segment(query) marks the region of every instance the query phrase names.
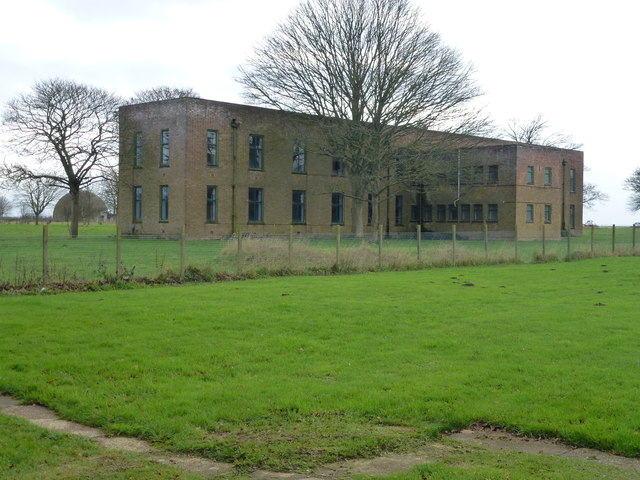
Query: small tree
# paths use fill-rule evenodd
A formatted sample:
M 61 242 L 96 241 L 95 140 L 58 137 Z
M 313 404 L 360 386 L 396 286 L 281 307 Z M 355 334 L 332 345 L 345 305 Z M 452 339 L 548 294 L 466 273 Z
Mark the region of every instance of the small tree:
M 583 203 L 584 207 L 589 208 L 593 208 L 597 202 L 598 203 L 605 202 L 609 200 L 609 195 L 599 190 L 599 189 L 595 184 L 591 183 L 584 183 L 583 188 Z
M 4 165 L 0 170 L 0 174 L 17 183 L 31 179 L 43 179 L 51 185 L 69 190 L 72 201 L 72 211 L 70 223 L 71 237 L 78 237 L 79 191 L 103 178 L 97 167 L 110 163 L 117 153 L 118 140 L 117 123 L 117 110 L 121 100 L 107 91 L 66 80 L 54 79 L 36 83 L 31 93 L 19 95 L 7 104 L 3 117 L 3 123 L 10 136 L 9 145 L 15 153 L 35 160 L 37 165 L 23 164 Z
M 36 226 L 39 222 L 39 218 L 44 211 L 59 195 L 59 189 L 47 181 L 39 178 L 24 180 L 19 186 L 20 191 L 19 196 L 19 200 L 26 210 L 34 215 Z
M 628 203 L 628 205 L 631 211 L 636 211 L 640 210 L 640 168 L 638 168 L 624 181 L 624 189 L 631 191 L 631 197 Z
M 573 141 L 571 136 L 557 132 L 550 132 L 551 128 L 550 123 L 541 116 L 543 115 L 538 115 L 537 117 L 528 122 L 524 123 L 517 119 L 511 119 L 501 133 L 507 138 L 520 143 L 531 144 L 570 149 L 580 149 L 582 145 Z
M 0 195 L 0 218 L 6 216 L 11 209 L 12 208 L 12 204 L 10 200 L 5 196 L 4 195 Z
M 100 183 L 99 188 L 99 195 L 106 204 L 108 212 L 113 215 L 117 214 L 118 204 L 119 174 L 117 167 L 109 166 L 103 170 L 103 179 Z

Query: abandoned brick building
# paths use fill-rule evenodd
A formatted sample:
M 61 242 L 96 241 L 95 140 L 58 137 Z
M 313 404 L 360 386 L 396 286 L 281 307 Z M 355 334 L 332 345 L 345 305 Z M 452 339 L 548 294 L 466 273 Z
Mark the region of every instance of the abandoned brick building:
M 143 234 L 175 234 L 184 228 L 188 236 L 201 238 L 239 233 L 286 233 L 293 224 L 296 233 L 329 233 L 336 224 L 343 225 L 345 233 L 351 231 L 351 183 L 339 161 L 306 149 L 304 130 L 290 128 L 291 114 L 275 110 L 192 98 L 182 98 L 120 107 L 120 180 L 118 223 L 122 230 Z M 493 139 L 480 139 L 476 146 L 464 149 L 462 156 L 472 175 L 457 187 L 423 196 L 408 186 L 390 191 L 376 208 L 377 218 L 390 235 L 415 231 L 420 218 L 423 231 L 450 232 L 454 223 L 458 233 L 472 238 L 482 234 L 484 226 L 497 237 L 512 238 L 515 231 L 520 240 L 539 239 L 544 225 L 546 238 L 559 238 L 563 231 L 571 235 L 580 235 L 582 231 L 582 198 L 583 154 L 579 151 L 523 144 Z M 370 207 L 365 232 L 373 229 Z

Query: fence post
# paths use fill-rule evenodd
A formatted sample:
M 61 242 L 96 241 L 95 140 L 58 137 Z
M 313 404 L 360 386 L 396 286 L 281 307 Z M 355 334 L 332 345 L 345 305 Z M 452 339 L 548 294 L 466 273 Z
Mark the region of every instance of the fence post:
M 289 225 L 289 229 L 288 248 L 288 263 L 290 269 L 292 265 L 293 247 L 293 225 Z
M 44 287 L 48 282 L 49 267 L 48 264 L 48 225 L 44 223 L 43 228 L 43 234 L 42 265 L 42 283 Z
M 519 260 L 518 241 L 518 229 L 517 225 L 514 225 L 514 259 L 517 264 Z
M 615 253 L 616 245 L 616 227 L 614 223 L 612 226 L 612 253 Z
M 569 260 L 570 260 L 571 250 L 571 236 L 570 231 L 567 231 L 567 254 L 566 259 Z
M 336 266 L 339 267 L 340 263 L 341 238 L 341 225 L 337 225 L 336 228 Z
M 379 223 L 378 240 L 378 265 L 380 269 L 382 267 L 383 247 L 383 225 Z
M 416 230 L 417 232 L 417 259 L 418 265 L 421 261 L 421 226 L 418 222 Z
M 486 222 L 483 223 L 484 243 L 484 248 L 485 260 L 488 260 L 488 227 L 486 223 Z
M 592 224 L 590 227 L 591 233 L 590 243 L 591 249 L 591 255 L 593 258 L 594 254 L 594 235 L 595 225 Z
M 241 231 L 239 227 L 237 227 L 237 252 L 236 256 L 237 264 L 237 273 L 240 274 L 242 270 L 242 235 Z
M 634 223 L 632 227 L 632 255 L 635 256 L 636 254 L 636 224 Z
M 542 253 L 543 259 L 546 258 L 546 227 L 544 223 L 542 225 Z
M 185 273 L 185 240 L 186 226 L 182 225 L 181 229 L 180 238 L 180 282 L 184 281 Z
M 116 225 L 116 249 L 115 260 L 116 264 L 115 267 L 115 271 L 116 279 L 120 279 L 122 273 L 121 270 L 121 229 L 119 225 Z
M 456 264 L 456 224 L 452 224 L 452 263 L 454 267 Z

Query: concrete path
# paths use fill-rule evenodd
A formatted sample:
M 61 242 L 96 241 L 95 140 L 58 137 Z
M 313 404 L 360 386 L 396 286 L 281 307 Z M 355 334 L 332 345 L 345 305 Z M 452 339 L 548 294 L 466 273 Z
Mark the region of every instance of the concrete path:
M 144 441 L 130 437 L 108 436 L 99 429 L 60 419 L 54 412 L 47 408 L 36 405 L 22 405 L 10 396 L 0 395 L 0 412 L 9 415 L 24 419 L 35 425 L 50 430 L 76 435 L 94 440 L 105 448 L 138 453 L 155 462 L 173 466 L 201 476 L 206 479 L 213 479 L 219 476 L 232 473 L 234 469 L 232 464 L 192 456 L 175 454 L 160 451 Z M 363 459 L 344 461 L 325 465 L 308 474 L 281 473 L 258 470 L 250 475 L 251 480 L 323 480 L 349 477 L 356 474 L 369 475 L 386 475 L 402 472 L 420 464 L 435 462 L 452 452 L 452 447 L 443 443 L 431 442 L 418 451 L 411 454 L 391 454 L 371 459 Z M 586 448 L 573 448 L 555 441 L 524 438 L 498 431 L 490 431 L 478 428 L 466 430 L 445 437 L 461 442 L 481 446 L 488 449 L 518 451 L 586 460 L 630 470 L 640 470 L 640 459 L 622 457 Z

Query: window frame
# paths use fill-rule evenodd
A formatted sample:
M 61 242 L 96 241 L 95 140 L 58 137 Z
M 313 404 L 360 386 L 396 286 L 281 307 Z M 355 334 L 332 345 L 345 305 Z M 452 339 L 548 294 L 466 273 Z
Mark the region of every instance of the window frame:
M 341 177 L 345 175 L 344 163 L 340 160 L 334 159 L 332 159 L 332 166 L 331 175 L 333 176 L 337 176 Z
M 160 185 L 160 198 L 159 221 L 165 223 L 169 221 L 169 185 Z
M 534 205 L 532 204 L 526 204 L 526 213 L 525 217 L 526 219 L 526 223 L 534 223 Z
M 552 185 L 553 177 L 553 171 L 552 167 L 545 167 L 545 174 L 544 172 L 545 178 L 545 186 L 550 186 Z
M 487 222 L 496 223 L 499 221 L 498 210 L 498 204 L 488 204 L 487 207 Z
M 395 225 L 400 226 L 404 225 L 404 199 L 403 195 L 395 195 Z
M 571 193 L 575 193 L 576 191 L 576 169 L 574 168 L 570 168 L 569 177 L 569 192 Z
M 472 216 L 473 222 L 483 222 L 484 220 L 484 205 L 482 204 L 473 204 Z M 478 212 L 479 214 L 479 219 L 478 216 Z
M 552 216 L 552 205 L 550 204 L 545 204 L 544 207 L 544 223 L 547 224 L 551 224 Z
M 264 223 L 264 211 L 263 207 L 264 201 L 264 195 L 263 188 L 255 187 L 248 187 L 248 215 L 247 219 L 248 223 Z M 252 193 L 258 197 L 252 199 Z
M 471 220 L 471 205 L 469 204 L 461 204 L 460 207 L 460 221 L 463 222 L 470 222 Z
M 134 143 L 134 168 L 143 168 L 143 135 L 141 131 L 135 132 Z
M 306 150 L 304 144 L 300 142 L 295 142 L 293 146 L 292 165 L 292 173 L 299 174 L 306 174 Z
M 497 164 L 493 165 L 488 165 L 487 181 L 487 185 L 488 184 L 494 185 L 499 183 L 499 169 Z
M 218 130 L 208 129 L 206 133 L 206 166 L 218 166 Z M 213 147 L 213 152 L 211 151 Z M 212 142 L 212 138 L 214 141 Z
M 306 224 L 306 190 L 292 190 L 292 224 Z M 299 198 L 296 202 L 296 195 L 299 195 Z
M 206 185 L 206 202 L 205 223 L 217 223 L 217 186 L 213 185 Z M 213 195 L 210 194 L 213 193 Z
M 573 230 L 574 228 L 575 230 L 576 222 L 576 207 L 574 204 L 570 204 L 569 207 L 569 228 Z
M 436 222 L 445 222 L 447 217 L 447 206 L 444 204 L 437 204 L 436 207 Z
M 331 198 L 331 225 L 344 225 L 344 193 L 340 192 L 333 192 Z
M 264 136 L 259 134 L 249 134 L 249 170 L 264 170 Z
M 534 185 L 535 181 L 535 171 L 534 166 L 527 166 L 526 179 L 527 186 L 528 185 Z
M 132 223 L 142 223 L 142 194 L 143 190 L 141 185 L 137 185 L 133 187 L 133 218 Z
M 169 129 L 162 129 L 161 132 L 161 144 L 160 167 L 168 167 L 170 164 L 170 134 Z

